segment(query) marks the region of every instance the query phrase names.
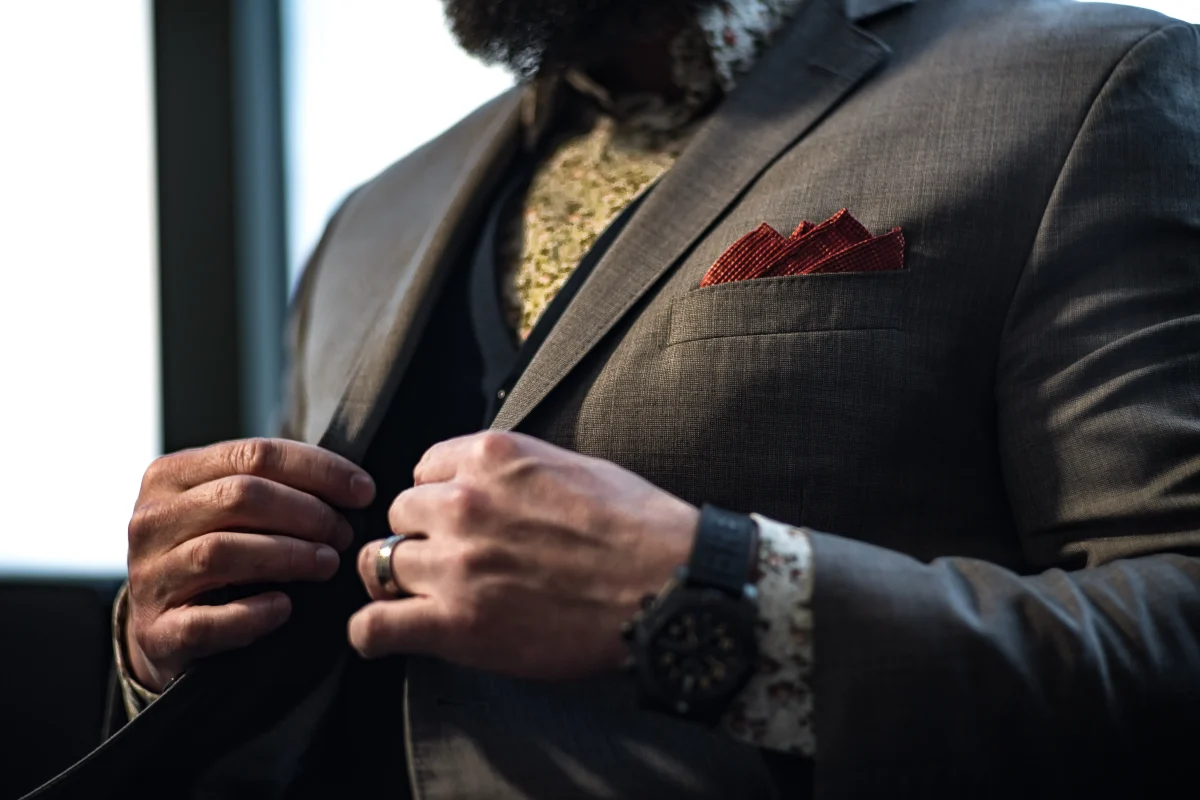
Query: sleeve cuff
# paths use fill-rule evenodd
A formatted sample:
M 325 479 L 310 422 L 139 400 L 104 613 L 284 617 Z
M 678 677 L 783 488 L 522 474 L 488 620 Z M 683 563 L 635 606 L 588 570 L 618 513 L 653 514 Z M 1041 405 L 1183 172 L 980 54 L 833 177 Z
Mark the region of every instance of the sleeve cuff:
M 755 583 L 759 596 L 759 662 L 757 672 L 733 704 L 723 720 L 723 726 L 735 738 L 761 748 L 810 756 L 815 754 L 816 746 L 811 679 L 813 659 L 813 617 L 811 607 L 813 584 L 812 547 L 806 531 L 753 514 L 759 529 L 758 569 Z
M 128 660 L 125 648 L 125 626 L 127 617 L 128 597 L 128 583 L 121 587 L 114 603 L 112 620 L 113 646 L 117 678 L 120 686 L 124 705 L 128 719 L 132 720 L 160 695 L 139 684 L 127 666 Z

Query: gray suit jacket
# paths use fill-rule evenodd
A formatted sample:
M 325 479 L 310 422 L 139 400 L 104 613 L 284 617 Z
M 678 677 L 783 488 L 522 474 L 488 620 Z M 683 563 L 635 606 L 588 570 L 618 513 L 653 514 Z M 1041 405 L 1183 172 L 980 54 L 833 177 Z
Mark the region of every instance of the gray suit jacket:
M 618 462 L 692 502 L 708 501 L 829 532 L 815 534 L 817 797 L 971 796 L 1114 788 L 1123 780 L 1159 779 L 1200 741 L 1200 174 L 1200 40 L 1196 28 L 1146 11 L 1063 0 L 925 0 L 915 5 L 883 2 L 853 21 L 836 0 L 811 0 L 757 68 L 722 105 L 613 244 L 510 394 L 494 424 Z M 292 326 L 291 434 L 361 460 L 408 365 L 449 267 L 470 245 L 484 199 L 519 147 L 521 89 L 490 103 L 353 194 L 329 228 L 301 285 Z M 799 797 L 805 788 L 773 785 L 760 754 L 709 732 L 635 710 L 620 680 L 564 688 L 504 680 L 421 658 L 407 664 L 405 723 L 413 784 L 420 798 L 699 797 Z M 905 271 L 783 277 L 697 288 L 706 269 L 735 240 L 764 221 L 783 231 L 846 207 L 874 233 L 900 226 L 909 241 Z M 209 713 L 216 681 L 197 668 L 114 739 L 165 736 Z

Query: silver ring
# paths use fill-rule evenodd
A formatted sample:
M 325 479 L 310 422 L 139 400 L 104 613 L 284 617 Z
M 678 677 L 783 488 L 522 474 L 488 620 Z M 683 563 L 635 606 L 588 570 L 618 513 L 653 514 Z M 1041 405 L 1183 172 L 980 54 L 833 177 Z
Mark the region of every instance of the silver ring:
M 422 538 L 422 536 L 410 534 L 401 534 L 388 537 L 378 550 L 375 562 L 375 572 L 378 584 L 388 595 L 399 596 L 407 593 L 399 586 L 395 580 L 391 561 L 392 553 L 398 545 L 408 540 Z

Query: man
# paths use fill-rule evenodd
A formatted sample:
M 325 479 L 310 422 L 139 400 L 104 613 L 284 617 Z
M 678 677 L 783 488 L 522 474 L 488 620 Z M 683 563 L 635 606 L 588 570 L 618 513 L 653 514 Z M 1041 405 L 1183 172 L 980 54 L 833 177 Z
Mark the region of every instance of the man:
M 1102 796 L 1174 785 L 1200 737 L 1200 46 L 1196 28 L 1147 12 L 1061 0 L 510 0 L 446 0 L 448 16 L 465 47 L 531 77 L 354 193 L 331 223 L 296 296 L 288 441 L 233 442 L 163 458 L 148 471 L 130 529 L 130 583 L 115 612 L 121 693 L 113 739 L 45 792 L 159 796 L 680 797 Z

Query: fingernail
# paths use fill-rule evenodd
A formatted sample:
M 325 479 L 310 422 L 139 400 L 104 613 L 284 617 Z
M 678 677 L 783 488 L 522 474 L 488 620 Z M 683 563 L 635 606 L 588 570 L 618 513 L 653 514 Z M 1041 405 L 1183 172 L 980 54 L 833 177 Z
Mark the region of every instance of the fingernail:
M 337 569 L 339 562 L 339 557 L 336 551 L 327 546 L 322 545 L 317 548 L 315 555 L 316 564 L 323 573 L 333 573 Z
M 375 483 L 371 477 L 362 473 L 354 475 L 351 480 L 351 490 L 355 497 L 364 503 L 368 503 L 374 498 L 375 492 Z
M 279 594 L 272 596 L 269 602 L 268 607 L 269 612 L 273 615 L 281 615 L 287 612 L 290 606 L 290 600 L 285 595 Z

